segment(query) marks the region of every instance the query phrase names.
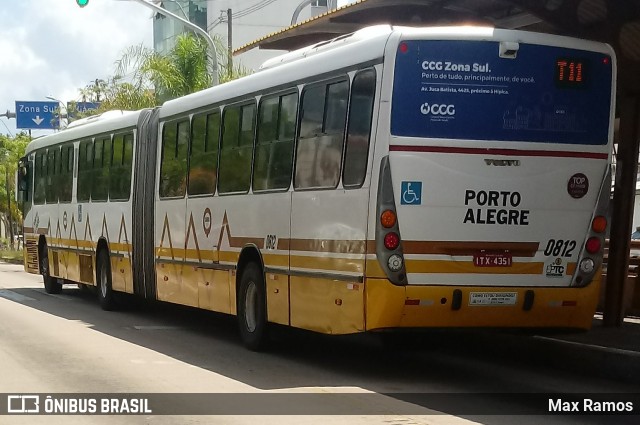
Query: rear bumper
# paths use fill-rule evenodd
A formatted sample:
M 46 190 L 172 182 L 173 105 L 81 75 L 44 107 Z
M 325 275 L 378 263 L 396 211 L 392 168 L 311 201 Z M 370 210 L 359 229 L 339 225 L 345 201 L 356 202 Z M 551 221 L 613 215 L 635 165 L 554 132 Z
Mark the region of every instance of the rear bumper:
M 598 272 L 596 279 L 584 288 L 493 287 L 443 286 L 395 286 L 385 279 L 366 279 L 366 329 L 370 331 L 393 328 L 439 328 L 448 327 L 465 328 L 469 327 L 548 328 L 560 328 L 589 329 L 598 303 L 601 276 Z M 508 299 L 504 305 L 474 305 L 471 301 L 471 293 L 498 294 L 506 294 Z M 533 301 L 529 310 L 525 309 L 525 298 L 527 291 L 533 291 Z M 462 294 L 459 308 L 455 310 L 454 293 L 457 289 Z

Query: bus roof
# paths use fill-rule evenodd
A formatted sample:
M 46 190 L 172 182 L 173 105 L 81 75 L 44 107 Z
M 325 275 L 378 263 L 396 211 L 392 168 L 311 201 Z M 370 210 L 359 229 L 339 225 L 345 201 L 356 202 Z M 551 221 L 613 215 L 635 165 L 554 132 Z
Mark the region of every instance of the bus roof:
M 110 111 L 103 114 L 87 118 L 85 123 L 72 125 L 65 129 L 50 135 L 45 136 L 34 140 L 27 146 L 25 154 L 28 154 L 40 148 L 56 145 L 62 143 L 116 130 L 135 126 L 142 111 Z
M 373 31 L 367 29 L 356 32 L 349 37 L 340 37 L 334 40 L 341 48 L 331 48 L 330 41 L 317 44 L 296 52 L 292 52 L 283 56 L 288 58 L 281 64 L 277 66 L 272 64 L 257 73 L 235 80 L 176 99 L 165 102 L 162 106 L 160 113 L 160 119 L 171 117 L 221 102 L 226 101 L 266 89 L 290 86 L 297 81 L 316 75 L 320 75 L 360 64 L 382 60 L 386 43 L 392 28 L 388 26 L 379 26 Z M 305 60 L 292 60 L 295 54 L 302 55 L 304 51 Z
M 496 29 L 492 27 L 466 26 L 432 27 L 394 27 L 387 24 L 364 28 L 364 29 L 291 52 L 266 61 L 259 72 L 233 81 L 176 99 L 165 102 L 160 109 L 160 120 L 188 113 L 218 103 L 229 102 L 251 93 L 259 92 L 271 88 L 275 89 L 284 88 L 312 76 L 320 76 L 329 72 L 369 62 L 382 61 L 386 44 L 392 33 L 399 33 L 401 38 L 417 36 L 431 38 L 456 40 L 463 39 L 509 40 L 533 43 L 563 46 L 568 45 L 574 48 L 597 51 L 613 55 L 613 49 L 602 43 L 561 36 L 513 30 Z

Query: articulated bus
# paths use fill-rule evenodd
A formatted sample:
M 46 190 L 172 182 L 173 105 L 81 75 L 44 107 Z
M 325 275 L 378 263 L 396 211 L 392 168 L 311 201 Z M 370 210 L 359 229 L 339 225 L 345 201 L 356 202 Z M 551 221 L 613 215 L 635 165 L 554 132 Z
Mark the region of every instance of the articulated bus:
M 56 293 L 67 283 L 97 287 L 99 302 L 105 310 L 117 307 L 119 292 L 238 316 L 241 339 L 252 350 L 262 346 L 273 323 L 329 334 L 450 327 L 589 328 L 597 304 L 610 187 L 616 69 L 614 52 L 608 45 L 558 36 L 478 27 L 416 28 L 380 26 L 368 28 L 267 61 L 255 74 L 165 103 L 154 110 L 106 113 L 32 142 L 20 164 L 19 180 L 24 208 L 25 269 L 43 275 L 46 292 Z

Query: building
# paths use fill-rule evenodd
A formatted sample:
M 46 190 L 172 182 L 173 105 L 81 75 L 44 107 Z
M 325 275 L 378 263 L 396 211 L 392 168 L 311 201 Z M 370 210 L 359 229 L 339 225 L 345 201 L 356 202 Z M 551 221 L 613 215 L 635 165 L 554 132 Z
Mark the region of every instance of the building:
M 175 40 L 178 35 L 188 31 L 185 25 L 174 19 L 169 18 L 155 12 L 153 22 L 153 34 L 154 50 L 159 53 L 164 54 L 170 51 L 175 44 Z M 208 4 L 213 2 L 205 0 L 156 0 L 153 2 L 178 16 L 182 17 L 197 25 L 206 31 L 207 25 L 207 14 Z
M 356 0 L 186 0 L 156 0 L 156 3 L 180 17 L 189 16 L 189 20 L 207 31 L 213 37 L 223 41 L 223 45 L 227 46 L 229 28 L 228 10 L 231 9 L 231 28 L 232 50 L 272 33 L 276 32 L 295 24 L 347 4 Z M 184 25 L 176 21 L 156 13 L 154 17 L 154 50 L 160 53 L 166 53 L 174 46 L 176 36 L 186 31 Z M 233 58 L 235 66 L 239 65 L 250 70 L 255 70 L 266 60 L 283 53 L 282 51 L 254 49 Z

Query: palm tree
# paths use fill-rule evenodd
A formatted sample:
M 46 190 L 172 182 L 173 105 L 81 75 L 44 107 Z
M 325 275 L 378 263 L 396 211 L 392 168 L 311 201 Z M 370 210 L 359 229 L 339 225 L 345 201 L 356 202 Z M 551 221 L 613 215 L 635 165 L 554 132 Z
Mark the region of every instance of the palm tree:
M 187 32 L 177 37 L 175 45 L 168 55 L 164 56 L 140 45 L 129 48 L 117 63 L 116 75 L 122 76 L 130 74 L 132 78 L 132 84 L 137 87 L 154 88 L 158 103 L 210 87 L 212 79 L 208 71 L 209 60 L 207 43 L 201 38 Z M 225 66 L 219 66 L 219 81 L 227 81 L 249 73 L 250 72 L 241 66 L 236 66 L 230 75 Z M 224 47 L 221 38 L 215 38 L 214 42 L 218 45 L 218 64 L 226 64 L 227 51 Z
M 100 85 L 91 84 L 79 91 L 85 100 L 95 101 L 98 94 L 101 98 L 101 106 L 97 111 L 93 110 L 83 114 L 76 114 L 81 117 L 116 109 L 133 110 L 157 106 L 167 100 L 182 96 L 210 87 L 212 79 L 208 69 L 209 58 L 207 44 L 203 39 L 190 33 L 179 35 L 173 48 L 166 57 L 142 45 L 130 46 L 116 63 L 116 74 Z M 221 38 L 213 37 L 217 47 L 219 67 L 218 72 L 219 81 L 223 83 L 250 73 L 248 69 L 238 64 L 229 72 L 226 65 L 228 52 Z

